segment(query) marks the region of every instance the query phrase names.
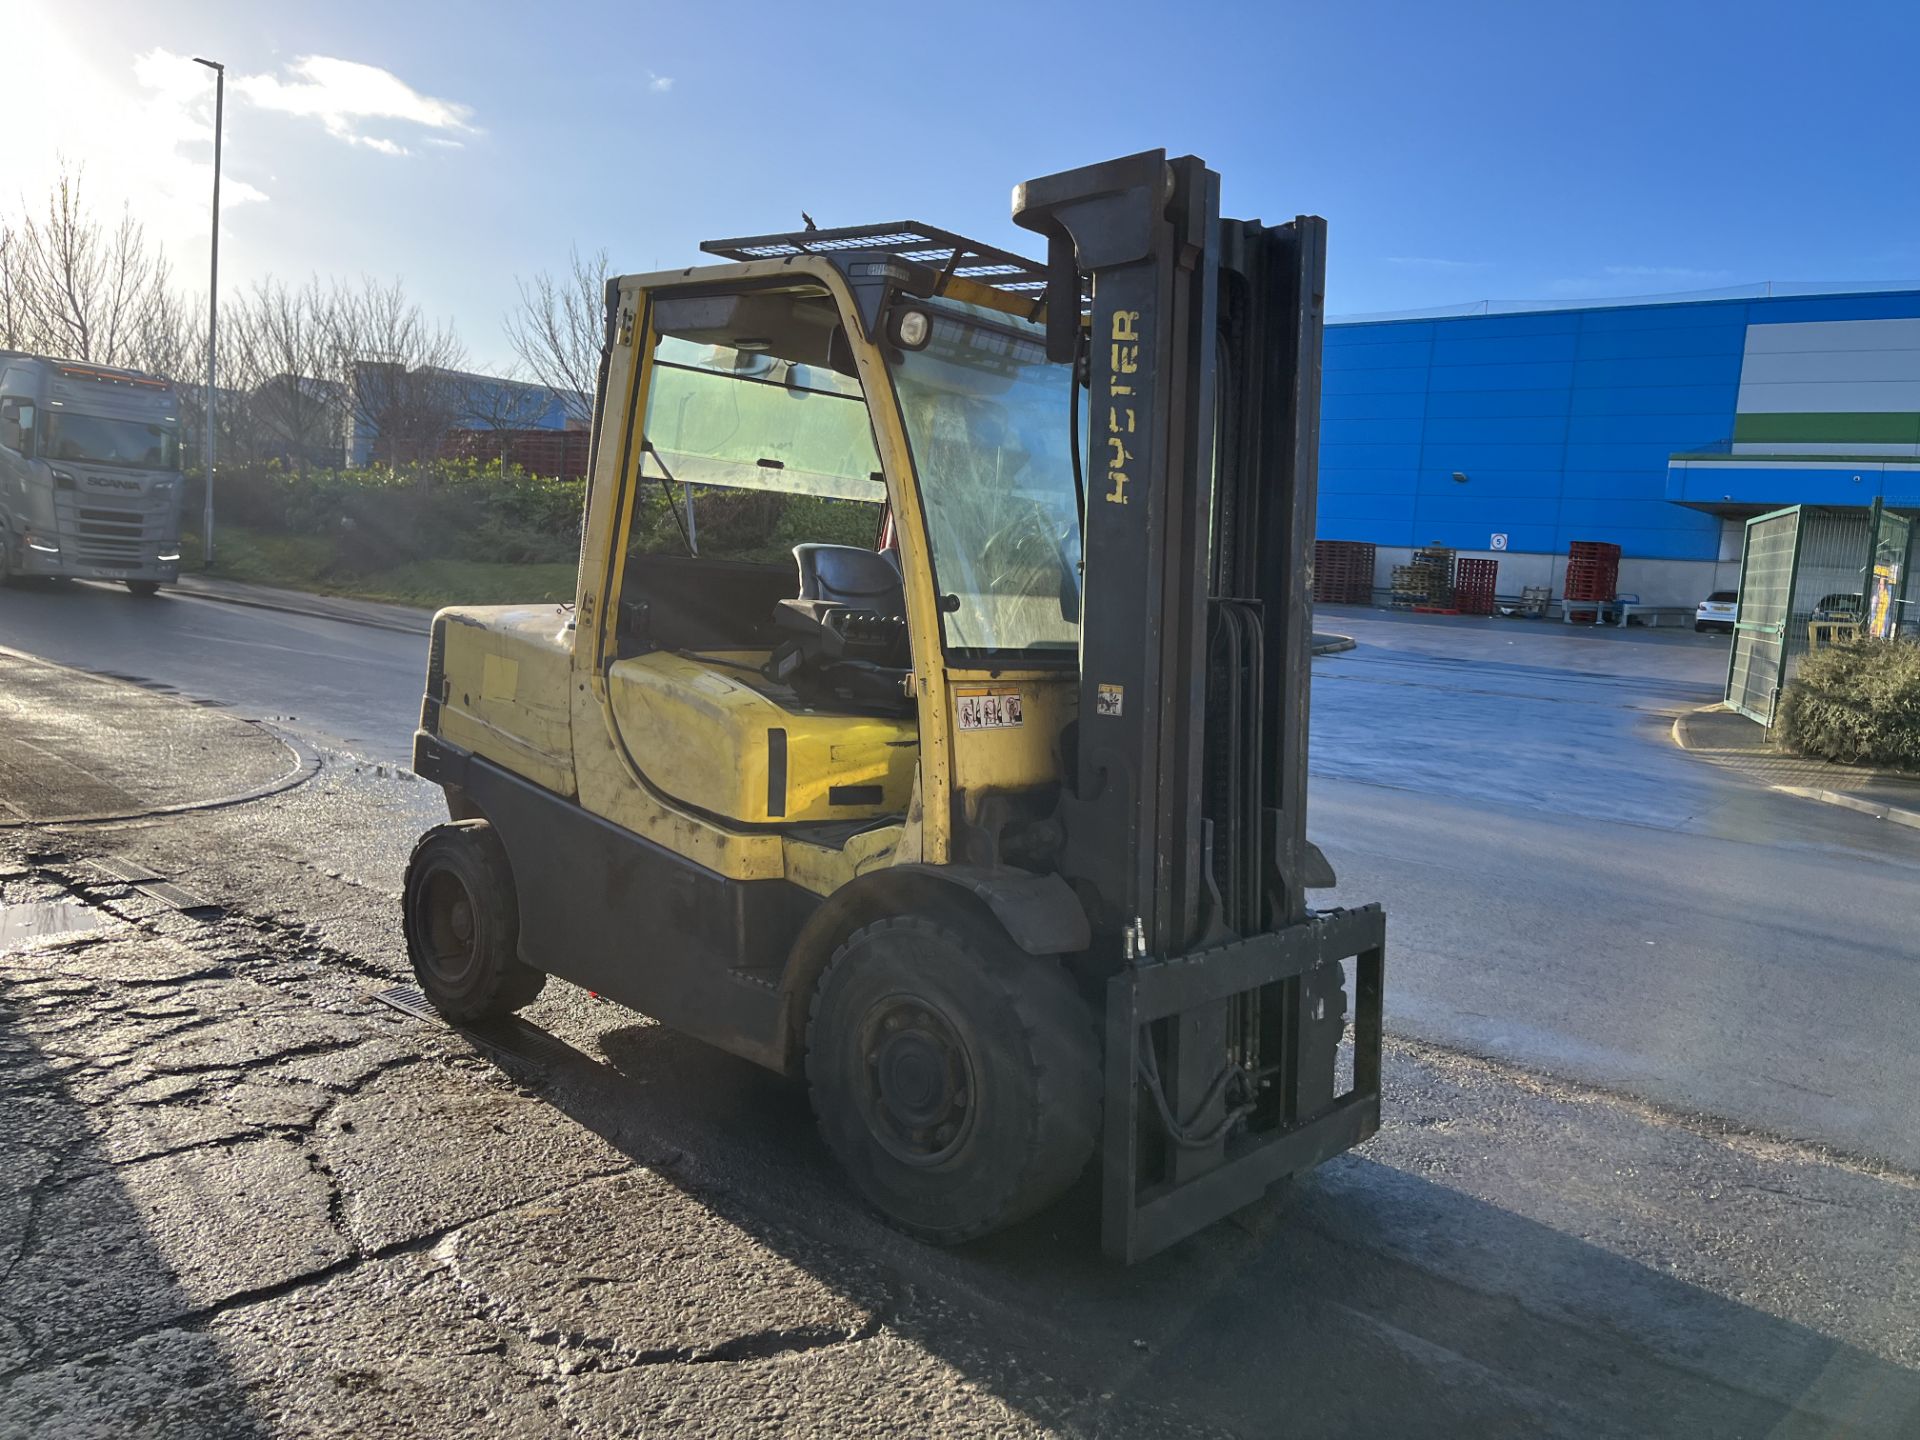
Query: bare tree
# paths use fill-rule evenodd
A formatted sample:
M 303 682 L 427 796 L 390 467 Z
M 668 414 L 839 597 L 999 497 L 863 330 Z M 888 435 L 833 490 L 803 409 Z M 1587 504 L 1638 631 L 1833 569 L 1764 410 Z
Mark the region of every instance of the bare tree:
M 489 436 L 476 433 L 468 437 L 467 452 L 508 462 L 517 433 L 539 427 L 553 401 L 546 387 L 528 380 L 517 364 L 505 376 L 461 375 L 454 380 L 457 424 L 471 432 L 492 432 Z
M 372 453 L 364 458 L 394 462 L 430 458 L 459 416 L 459 367 L 465 354 L 451 326 L 428 321 L 397 280 L 388 285 L 364 277 L 357 287 L 335 284 L 330 309 L 331 344 L 346 391 L 351 449 L 357 437 L 372 437 Z
M 205 298 L 187 297 L 162 283 L 141 310 L 129 334 L 122 363 L 150 373 L 176 379 L 191 374 L 205 374 Z
M 303 474 L 311 463 L 339 464 L 351 400 L 346 377 L 340 371 L 335 311 L 339 293 L 314 280 L 298 290 L 270 278 L 261 280 L 229 307 L 232 337 L 222 342 L 231 386 L 246 393 L 246 408 L 255 426 L 254 449 L 288 457 Z
M 5 280 L 0 283 L 0 321 L 15 348 L 28 348 L 107 365 L 127 365 L 172 375 L 187 349 L 187 312 L 173 292 L 168 262 L 128 210 L 109 228 L 86 208 L 80 172 L 63 171 L 51 188 L 42 214 L 27 213 L 6 235 Z
M 575 245 L 570 251 L 568 272 L 557 277 L 543 270 L 530 280 L 519 280 L 520 305 L 503 322 L 513 349 L 534 380 L 561 396 L 570 419 L 584 425 L 590 422 L 605 324 L 605 288 L 609 275 L 609 254 L 603 249 L 583 257 Z
M 0 219 L 0 349 L 28 349 L 32 338 L 26 316 L 24 292 L 21 284 L 22 242 L 19 232 L 8 222 Z

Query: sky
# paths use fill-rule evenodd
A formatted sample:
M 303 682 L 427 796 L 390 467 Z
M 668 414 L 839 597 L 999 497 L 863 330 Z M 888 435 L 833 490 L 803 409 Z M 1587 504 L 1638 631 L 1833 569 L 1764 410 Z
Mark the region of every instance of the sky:
M 1330 220 L 1329 309 L 1335 316 L 1493 301 L 1550 301 L 1708 290 L 1763 281 L 1920 281 L 1919 5 L 1904 3 L 1369 3 L 1134 3 L 757 3 L 525 3 L 331 0 L 315 5 L 129 0 L 6 0 L 8 77 L 0 86 L 0 213 L 40 202 L 61 163 L 82 167 L 90 200 L 108 213 L 124 204 L 164 246 L 184 284 L 204 286 L 211 177 L 212 76 L 193 55 L 226 64 L 221 271 L 223 295 L 267 275 L 401 278 L 429 315 L 454 321 L 476 367 L 511 360 L 501 325 L 522 276 L 565 266 L 570 245 L 607 250 L 619 272 L 698 264 L 702 238 L 799 228 L 803 209 L 824 227 L 914 218 L 1032 254 L 1040 247 L 1007 218 L 1010 187 L 1030 177 L 1152 147 L 1199 155 L 1221 173 L 1225 214 L 1272 221 L 1312 212 Z

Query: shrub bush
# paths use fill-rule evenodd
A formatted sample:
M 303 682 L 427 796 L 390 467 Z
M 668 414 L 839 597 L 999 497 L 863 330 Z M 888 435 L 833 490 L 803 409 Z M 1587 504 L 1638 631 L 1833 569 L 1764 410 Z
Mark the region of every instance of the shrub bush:
M 275 462 L 221 470 L 216 500 L 218 516 L 228 524 L 261 533 L 331 539 L 338 553 L 337 566 L 345 573 L 365 573 L 436 558 L 515 563 L 569 562 L 577 557 L 585 482 L 535 476 L 496 461 L 438 461 L 420 465 L 342 470 L 310 469 L 302 475 Z M 189 485 L 187 515 L 198 515 L 198 482 Z
M 1900 767 L 1920 771 L 1920 646 L 1904 642 L 1863 639 L 1813 652 L 1802 660 L 1798 673 L 1783 693 L 1775 723 L 1782 742 L 1800 754 L 1839 762 Z
M 275 462 L 220 470 L 216 498 L 219 520 L 259 534 L 323 539 L 332 546 L 325 574 L 344 580 L 438 559 L 519 565 L 575 562 L 579 553 L 586 482 L 537 476 L 495 461 L 456 460 L 350 470 L 309 469 L 304 475 Z M 871 546 L 877 536 L 879 506 L 798 496 L 696 487 L 695 507 L 701 553 L 711 557 L 781 562 L 795 543 L 808 540 Z M 678 553 L 683 549 L 684 491 L 672 486 L 674 510 L 669 509 L 666 489 L 649 483 L 636 497 L 632 542 L 639 549 Z M 189 526 L 201 507 L 197 478 L 185 496 Z

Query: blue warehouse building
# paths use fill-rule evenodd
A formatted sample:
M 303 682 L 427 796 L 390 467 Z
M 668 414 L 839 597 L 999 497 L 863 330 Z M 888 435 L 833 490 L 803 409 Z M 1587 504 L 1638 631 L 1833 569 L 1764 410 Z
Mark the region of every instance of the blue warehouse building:
M 1738 293 L 1566 306 L 1330 321 L 1325 333 L 1318 536 L 1375 543 L 1378 590 L 1415 547 L 1437 544 L 1500 561 L 1499 592 L 1545 583 L 1557 594 L 1570 541 L 1613 541 L 1623 550 L 1619 588 L 1650 605 L 1691 606 L 1711 590 L 1737 585 L 1741 523 L 1752 515 L 1795 503 L 1920 507 L 1920 290 L 1785 291 L 1772 285 Z

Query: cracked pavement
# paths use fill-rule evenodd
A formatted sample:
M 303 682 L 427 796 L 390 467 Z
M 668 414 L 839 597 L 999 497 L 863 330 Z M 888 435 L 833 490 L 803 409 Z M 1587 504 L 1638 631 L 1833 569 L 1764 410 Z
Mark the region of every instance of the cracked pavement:
M 817 1139 L 800 1089 L 558 983 L 515 1023 L 466 1034 L 401 1013 L 377 997 L 410 981 L 397 924 L 398 875 L 413 838 L 440 815 L 437 793 L 381 759 L 309 734 L 320 763 L 304 784 L 239 805 L 110 824 L 43 824 L 0 831 L 0 906 L 81 906 L 96 926 L 0 947 L 0 1436 L 1250 1436 L 1367 1432 L 1413 1435 L 1909 1435 L 1920 1431 L 1920 1177 L 1894 1163 L 1425 1039 L 1389 1038 L 1383 1133 L 1261 1205 L 1131 1270 L 1098 1255 L 1096 1197 L 1085 1189 L 1015 1230 L 954 1251 L 928 1250 L 885 1228 L 853 1199 Z M 208 902 L 190 914 L 98 865 L 134 861 Z M 198 706 L 244 749 L 241 720 Z M 76 704 L 54 684 L 36 704 Z

